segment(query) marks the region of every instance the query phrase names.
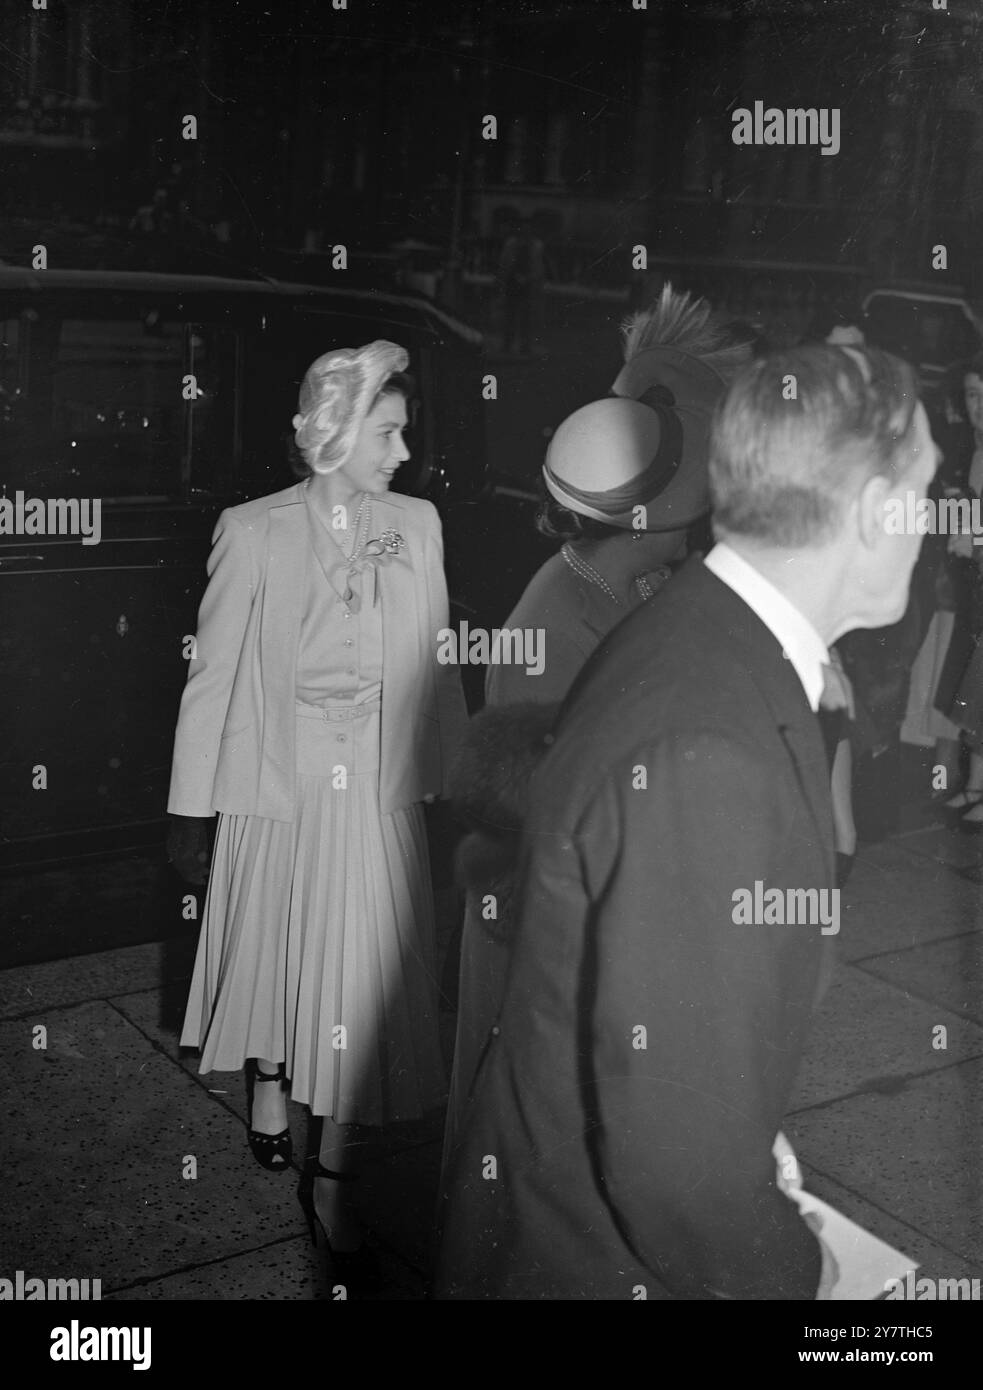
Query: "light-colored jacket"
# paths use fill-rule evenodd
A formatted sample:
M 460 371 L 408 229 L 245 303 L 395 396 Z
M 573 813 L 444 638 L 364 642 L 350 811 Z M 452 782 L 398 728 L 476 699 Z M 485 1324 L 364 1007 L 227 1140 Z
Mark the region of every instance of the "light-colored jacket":
M 209 581 L 199 612 L 195 656 L 191 663 L 177 723 L 168 808 L 171 814 L 208 818 L 217 811 L 292 822 L 295 802 L 295 674 L 308 564 L 316 564 L 309 538 L 307 507 L 300 485 L 224 511 L 218 519 L 208 564 Z M 448 625 L 448 604 L 439 516 L 431 503 L 421 499 L 391 494 L 373 502 L 377 533 L 392 528 L 404 539 L 397 553 L 384 556 L 378 563 L 379 598 L 384 619 L 379 803 L 385 815 L 443 793 L 449 764 L 466 718 L 458 668 L 437 663 L 437 632 Z

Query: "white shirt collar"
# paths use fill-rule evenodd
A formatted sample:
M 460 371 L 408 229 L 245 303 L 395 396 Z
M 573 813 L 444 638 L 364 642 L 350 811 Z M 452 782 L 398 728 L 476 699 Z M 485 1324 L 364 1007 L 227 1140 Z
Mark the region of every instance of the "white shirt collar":
M 810 705 L 814 711 L 818 709 L 825 682 L 824 668 L 829 662 L 829 653 L 825 643 L 805 616 L 769 581 L 747 561 L 727 544 L 720 541 L 705 558 L 703 563 L 745 602 L 769 629 L 782 646 L 784 656 L 791 661 L 802 684 Z

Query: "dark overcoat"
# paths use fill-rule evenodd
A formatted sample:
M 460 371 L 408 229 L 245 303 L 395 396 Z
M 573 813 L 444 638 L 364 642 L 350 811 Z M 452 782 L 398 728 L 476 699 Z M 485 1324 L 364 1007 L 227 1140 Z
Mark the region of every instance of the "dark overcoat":
M 561 713 L 555 742 L 534 775 L 519 864 L 516 932 L 502 1010 L 476 1077 L 453 1164 L 444 1178 L 436 1297 L 469 1299 L 814 1298 L 821 1270 L 818 1243 L 776 1185 L 772 1145 L 788 1106 L 811 1020 L 830 971 L 833 931 L 814 924 L 737 924 L 735 893 L 756 888 L 833 890 L 835 876 L 828 768 L 819 727 L 795 670 L 770 631 L 739 597 L 695 559 L 670 584 L 616 628 L 581 673 Z

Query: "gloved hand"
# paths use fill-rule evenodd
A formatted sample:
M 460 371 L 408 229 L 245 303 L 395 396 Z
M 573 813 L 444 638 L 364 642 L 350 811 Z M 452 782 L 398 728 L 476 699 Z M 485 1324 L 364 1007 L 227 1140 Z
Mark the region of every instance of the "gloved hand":
M 167 856 L 182 879 L 195 886 L 203 886 L 207 882 L 210 864 L 210 829 L 213 823 L 212 818 L 201 818 L 172 815 L 167 841 Z

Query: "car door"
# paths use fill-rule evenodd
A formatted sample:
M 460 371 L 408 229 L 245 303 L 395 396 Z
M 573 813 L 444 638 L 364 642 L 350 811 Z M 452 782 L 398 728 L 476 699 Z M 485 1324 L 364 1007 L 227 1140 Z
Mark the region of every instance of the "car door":
M 99 846 L 106 834 L 133 844 L 158 836 L 165 805 L 174 722 L 210 535 L 220 505 L 235 498 L 238 441 L 236 400 L 239 351 L 237 329 L 220 316 L 212 323 L 190 310 L 176 290 L 110 291 L 93 281 L 91 287 L 8 295 L 0 303 L 0 441 L 4 497 L 81 503 L 99 515 L 99 532 L 8 529 L 0 537 L 0 655 L 6 675 L 0 713 L 6 736 L 0 779 L 0 863 Z

